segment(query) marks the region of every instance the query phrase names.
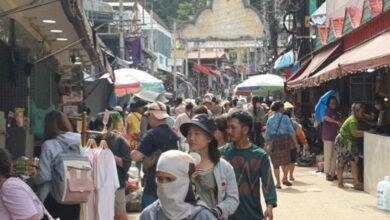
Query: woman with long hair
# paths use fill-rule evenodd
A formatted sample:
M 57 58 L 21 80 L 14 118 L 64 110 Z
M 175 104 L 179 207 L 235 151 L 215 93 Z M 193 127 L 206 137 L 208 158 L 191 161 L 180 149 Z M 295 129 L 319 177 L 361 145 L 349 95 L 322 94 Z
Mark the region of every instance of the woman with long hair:
M 264 109 L 262 105 L 262 101 L 260 97 L 256 96 L 255 95 L 252 99 L 252 105 L 249 112 L 250 112 L 254 120 L 253 128 L 251 136 L 251 139 L 254 144 L 260 147 L 263 147 L 264 141 L 264 139 L 261 133 L 262 129 L 266 122 L 266 114 Z
M 218 148 L 223 146 L 227 143 L 228 143 L 227 125 L 227 117 L 225 116 L 220 116 L 215 119 L 216 126 L 216 130 L 214 136 L 218 143 Z
M 51 184 L 52 170 L 52 164 L 57 155 L 62 152 L 71 144 L 81 146 L 81 139 L 80 134 L 74 133 L 69 119 L 61 112 L 54 110 L 47 114 L 44 121 L 44 132 L 45 140 L 41 148 L 42 149 L 39 162 L 39 168 L 38 173 L 34 176 L 32 178 L 35 184 L 39 185 L 39 191 L 38 193 L 39 197 L 44 204 L 48 211 L 52 214 L 54 218 L 59 218 L 62 220 L 75 220 L 79 219 L 80 205 L 66 205 L 58 203 L 50 194 L 52 190 Z
M 185 137 L 186 135 L 191 151 L 200 153 L 200 162 L 196 168 L 196 172 L 192 179 L 196 188 L 196 192 L 200 197 L 200 198 L 218 219 L 226 219 L 235 212 L 239 204 L 238 190 L 234 171 L 232 166 L 222 158 L 217 146 L 217 141 L 214 136 L 216 128 L 215 121 L 205 114 L 196 115 L 189 123 L 184 124 L 179 128 Z
M 335 141 L 338 130 L 342 125 L 340 117 L 336 111 L 338 103 L 337 98 L 332 96 L 328 98 L 327 105 L 327 109 L 325 115 L 324 121 L 322 125 L 322 139 L 324 143 L 324 171 L 326 175 L 326 180 L 331 181 L 337 179 L 336 174 L 336 162 Z
M 273 166 L 277 183 L 275 188 L 281 189 L 280 169 L 278 168 L 282 167 L 283 173 L 282 184 L 288 186 L 292 186 L 292 183 L 288 181 L 288 171 L 290 170 L 291 162 L 291 150 L 295 149 L 299 147 L 296 137 L 295 130 L 291 121 L 288 116 L 284 115 L 285 111 L 284 107 L 284 103 L 280 101 L 277 101 L 272 104 L 271 109 L 274 113 L 274 115 L 268 119 L 267 126 L 266 139 Z

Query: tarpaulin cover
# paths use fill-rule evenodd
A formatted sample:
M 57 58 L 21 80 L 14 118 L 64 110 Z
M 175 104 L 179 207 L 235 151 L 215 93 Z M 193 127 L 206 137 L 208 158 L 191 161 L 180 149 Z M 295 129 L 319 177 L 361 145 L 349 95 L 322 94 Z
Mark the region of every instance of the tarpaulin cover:
M 291 66 L 294 62 L 295 60 L 294 56 L 294 52 L 292 50 L 282 55 L 275 61 L 274 65 L 274 69 L 279 70 L 280 70 L 287 67 Z

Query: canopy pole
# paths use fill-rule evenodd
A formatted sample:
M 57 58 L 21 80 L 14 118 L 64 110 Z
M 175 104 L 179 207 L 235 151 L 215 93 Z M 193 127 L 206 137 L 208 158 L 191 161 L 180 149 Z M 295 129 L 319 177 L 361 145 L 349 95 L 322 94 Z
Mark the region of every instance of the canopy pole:
M 80 39 L 75 41 L 49 54 L 35 61 L 33 64 L 36 64 L 43 61 L 44 60 L 45 60 L 62 52 L 78 44 L 85 39 L 83 38 Z

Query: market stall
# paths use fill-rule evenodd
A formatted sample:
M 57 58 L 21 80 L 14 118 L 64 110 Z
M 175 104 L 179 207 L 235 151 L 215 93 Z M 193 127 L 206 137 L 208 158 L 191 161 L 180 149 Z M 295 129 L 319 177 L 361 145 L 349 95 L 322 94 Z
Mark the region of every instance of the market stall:
M 364 166 L 364 190 L 369 193 L 375 196 L 377 195 L 377 185 L 379 181 L 383 180 L 384 176 L 390 175 L 390 136 L 385 136 L 377 134 L 366 132 L 364 138 L 364 157 L 365 161 Z

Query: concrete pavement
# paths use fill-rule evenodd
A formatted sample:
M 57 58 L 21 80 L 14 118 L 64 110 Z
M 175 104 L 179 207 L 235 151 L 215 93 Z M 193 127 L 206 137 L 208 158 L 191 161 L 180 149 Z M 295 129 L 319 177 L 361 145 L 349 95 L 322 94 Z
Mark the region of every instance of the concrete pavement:
M 376 197 L 363 192 L 354 191 L 353 189 L 342 189 L 338 188 L 336 182 L 331 182 L 325 181 L 325 175 L 320 173 L 316 173 L 314 168 L 303 168 L 297 167 L 295 174 L 296 181 L 292 187 L 285 187 L 278 191 L 278 206 L 274 211 L 274 219 L 299 220 L 367 220 L 369 219 L 382 220 L 390 219 L 390 213 L 379 211 L 376 207 Z
M 316 173 L 314 168 L 305 168 L 297 167 L 295 173 L 295 181 L 293 187 L 284 187 L 278 191 L 278 207 L 274 209 L 274 219 L 277 220 L 369 220 L 373 219 L 378 220 L 390 220 L 390 213 L 379 211 L 376 207 L 376 198 L 366 193 L 355 191 L 351 189 L 339 189 L 335 182 L 326 182 L 324 174 Z M 130 214 L 128 220 L 136 220 L 140 216 L 137 214 Z M 348 179 L 344 182 L 348 183 Z

